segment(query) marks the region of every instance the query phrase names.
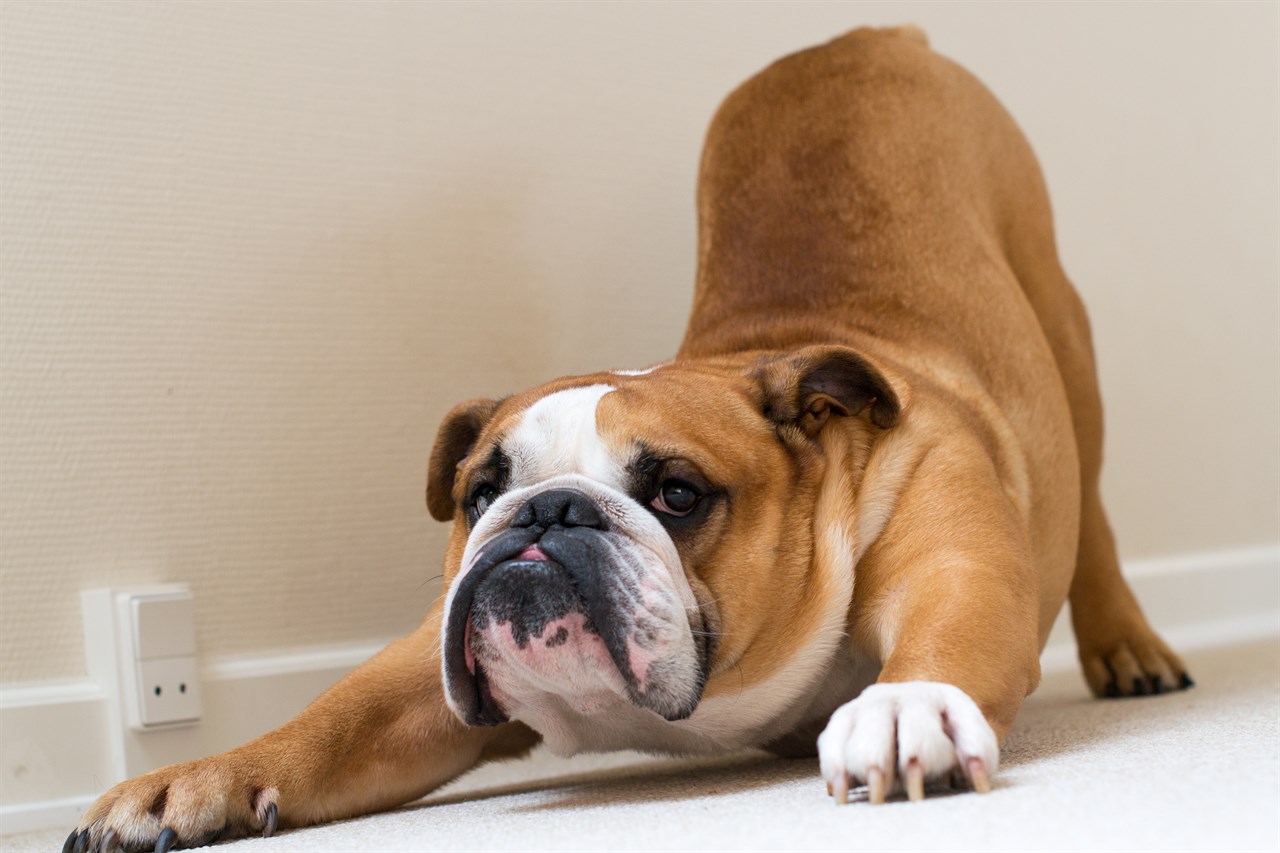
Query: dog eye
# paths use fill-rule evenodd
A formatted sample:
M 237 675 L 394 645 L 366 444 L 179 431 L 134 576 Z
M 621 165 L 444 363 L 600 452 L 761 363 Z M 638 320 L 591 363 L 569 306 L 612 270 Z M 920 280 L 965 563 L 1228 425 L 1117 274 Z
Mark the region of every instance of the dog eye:
M 676 479 L 668 479 L 662 483 L 657 496 L 649 503 L 652 507 L 664 513 L 678 517 L 686 516 L 695 508 L 701 496 L 690 484 Z
M 479 519 L 488 509 L 498 497 L 498 490 L 490 484 L 482 484 L 473 491 L 470 503 L 470 512 L 473 522 Z

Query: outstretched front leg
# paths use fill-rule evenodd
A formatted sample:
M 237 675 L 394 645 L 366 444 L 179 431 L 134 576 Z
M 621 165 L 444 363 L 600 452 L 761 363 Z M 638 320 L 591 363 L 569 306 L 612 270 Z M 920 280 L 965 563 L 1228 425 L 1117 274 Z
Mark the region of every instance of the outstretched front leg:
M 835 712 L 817 742 L 822 772 L 831 795 L 844 804 L 852 785 L 866 784 L 870 802 L 879 804 L 896 789 L 904 789 L 912 801 L 924 797 L 926 781 L 966 779 L 976 791 L 985 792 L 998 765 L 999 741 L 1009 730 L 1025 696 L 1038 684 L 1039 674 L 1035 572 L 1014 516 L 989 510 L 970 513 L 969 524 L 953 525 L 946 519 L 918 519 L 909 536 L 892 536 L 895 542 L 873 550 L 858 568 L 859 595 L 855 602 L 853 640 L 866 648 L 880 648 L 884 662 L 878 681 Z M 950 541 L 930 541 L 937 532 Z
M 439 654 L 441 605 L 435 605 L 418 631 L 392 644 L 319 697 L 297 717 L 272 732 L 227 753 L 163 768 L 114 786 L 87 810 L 63 850 L 135 850 L 201 846 L 215 839 L 258 833 L 269 836 L 279 827 L 302 826 L 387 809 L 418 798 L 486 758 L 517 754 L 533 746 L 538 736 L 518 723 L 494 728 L 469 728 L 456 719 L 444 702 Z

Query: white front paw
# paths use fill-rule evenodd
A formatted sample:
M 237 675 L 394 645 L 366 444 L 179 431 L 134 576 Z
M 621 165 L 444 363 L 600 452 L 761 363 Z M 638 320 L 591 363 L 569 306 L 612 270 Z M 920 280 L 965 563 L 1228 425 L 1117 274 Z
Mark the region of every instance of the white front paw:
M 979 793 L 989 790 L 988 775 L 997 769 L 998 747 L 996 736 L 975 702 L 959 688 L 945 683 L 919 681 L 914 682 L 874 684 L 835 712 L 818 740 L 821 771 L 830 792 L 840 803 L 847 802 L 850 780 L 867 785 L 870 802 L 881 803 L 900 779 L 911 800 L 924 798 L 924 780 L 941 778 L 955 770 L 964 775 Z

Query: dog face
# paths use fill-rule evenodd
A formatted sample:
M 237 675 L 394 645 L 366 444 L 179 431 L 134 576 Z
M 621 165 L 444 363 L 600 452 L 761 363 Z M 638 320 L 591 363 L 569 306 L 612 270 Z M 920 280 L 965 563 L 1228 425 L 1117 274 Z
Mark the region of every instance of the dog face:
M 445 691 L 451 709 L 468 725 L 490 725 L 520 718 L 537 728 L 556 715 L 591 717 L 624 702 L 669 722 L 686 719 L 728 679 L 734 689 L 774 674 L 802 638 L 791 633 L 817 631 L 822 567 L 815 564 L 815 515 L 830 450 L 828 420 L 844 421 L 842 448 L 865 451 L 871 435 L 898 418 L 899 400 L 880 371 L 844 347 L 812 347 L 783 357 L 751 355 L 562 379 L 502 401 L 474 401 L 456 406 L 445 419 L 432 453 L 426 499 L 434 517 L 455 522 L 445 564 L 446 599 L 442 648 Z

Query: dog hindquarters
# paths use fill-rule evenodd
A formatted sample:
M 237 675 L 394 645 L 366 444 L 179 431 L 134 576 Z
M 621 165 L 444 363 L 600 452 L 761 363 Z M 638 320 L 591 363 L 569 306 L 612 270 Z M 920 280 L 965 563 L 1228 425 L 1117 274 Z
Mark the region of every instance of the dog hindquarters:
M 986 99 L 991 125 L 1002 129 L 985 140 L 993 150 L 991 160 L 1002 165 L 992 176 L 992 208 L 1003 254 L 1038 319 L 1061 376 L 1071 414 L 1079 458 L 1081 512 L 1076 563 L 1069 590 L 1073 624 L 1086 679 L 1096 695 L 1130 695 L 1171 689 L 1185 682 L 1185 667 L 1149 626 L 1120 571 L 1114 539 L 1098 492 L 1102 460 L 1103 416 L 1089 322 L 1082 300 L 1063 270 L 1057 253 L 1049 195 L 1037 160 L 1018 127 L 993 99 Z M 1046 635 L 1061 602 L 1058 592 L 1066 578 L 1042 578 L 1042 639 Z
M 1150 627 L 1121 572 L 1113 535 L 1101 500 L 1099 482 L 1103 453 L 1103 413 L 1088 318 L 1081 300 L 1059 264 L 1052 241 L 1047 198 L 1037 172 L 1027 183 L 1036 190 L 1021 196 L 1026 207 L 1017 218 L 1033 230 L 1037 221 L 1044 223 L 1037 238 L 1027 233 L 1012 244 L 1020 248 L 1011 252 L 1009 259 L 1047 338 L 1065 388 L 1077 444 L 1080 469 L 1081 514 L 1076 563 L 1069 590 L 1073 626 L 1085 676 L 1091 690 L 1098 696 L 1142 695 L 1190 685 L 1184 664 Z M 1049 625 L 1047 608 L 1042 618 Z

